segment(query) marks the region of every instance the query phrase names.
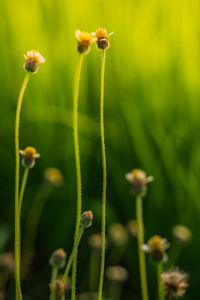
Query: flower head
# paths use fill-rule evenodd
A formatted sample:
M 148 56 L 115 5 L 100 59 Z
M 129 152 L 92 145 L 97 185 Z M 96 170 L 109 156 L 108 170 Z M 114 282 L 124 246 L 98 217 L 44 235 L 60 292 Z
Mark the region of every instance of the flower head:
M 168 240 L 157 235 L 155 235 L 149 240 L 147 244 L 143 244 L 142 247 L 142 249 L 144 252 L 151 253 L 152 257 L 153 260 L 157 262 L 161 261 L 165 261 L 167 260 L 167 256 L 166 251 L 169 247 L 171 245 L 166 241 Z
M 65 267 L 64 266 L 66 262 L 66 257 L 67 255 L 65 251 L 61 248 L 53 252 L 52 256 L 51 257 L 49 262 L 51 266 L 59 268 Z
M 27 147 L 23 150 L 19 150 L 20 153 L 23 157 L 22 161 L 22 165 L 27 168 L 33 168 L 35 164 L 35 159 L 40 157 L 40 156 L 39 152 L 38 154 L 35 148 L 33 147 L 27 146 L 29 147 Z
M 112 33 L 113 35 L 113 32 L 109 34 L 107 32 L 105 29 L 100 28 L 98 29 L 97 29 L 95 33 L 95 37 L 97 38 L 97 47 L 100 49 L 104 49 L 109 48 L 110 44 L 108 40 L 108 38 Z
M 134 218 L 133 220 L 128 221 L 127 225 L 127 229 L 130 234 L 134 237 L 138 237 L 137 236 L 138 229 L 137 222 Z
M 5 252 L 0 255 L 0 267 L 8 271 L 9 273 L 14 274 L 14 256 L 12 252 Z
M 124 267 L 120 266 L 112 266 L 108 267 L 106 271 L 106 275 L 108 279 L 116 282 L 122 282 L 126 280 L 127 280 L 128 276 L 128 272 L 127 271 Z
M 173 269 L 175 270 L 170 270 L 161 274 L 161 276 L 164 288 L 164 293 L 167 294 L 169 293 L 170 294 L 174 297 L 181 297 L 185 294 L 186 290 L 187 287 L 189 286 L 188 281 L 188 274 L 185 273 L 178 270 L 179 269 Z
M 76 39 L 77 37 L 78 43 L 77 48 L 78 52 L 82 53 L 86 53 L 90 50 L 90 46 L 95 40 L 94 36 L 91 34 L 90 33 L 78 30 L 75 33 Z
M 93 215 L 92 211 L 90 210 L 88 211 L 86 211 L 81 215 L 80 224 L 82 226 L 85 228 L 87 228 L 91 226 L 92 225 Z
M 128 172 L 125 176 L 125 177 L 131 184 L 131 193 L 136 197 L 141 196 L 139 197 L 143 197 L 146 195 L 147 191 L 147 183 L 154 181 L 152 176 L 147 176 L 146 172 L 140 169 L 134 169 L 130 172 Z
M 102 234 L 100 233 L 94 233 L 96 234 L 92 234 L 90 237 L 89 235 L 88 242 L 91 247 L 95 249 L 100 250 L 102 246 Z M 106 237 L 105 245 L 106 243 L 106 248 L 108 243 L 107 238 Z
M 44 57 L 37 51 L 33 50 L 29 50 L 28 52 L 27 50 L 27 55 L 24 55 L 24 56 L 26 60 L 24 67 L 26 70 L 32 73 L 36 73 L 37 72 L 39 68 L 39 64 L 44 63 L 45 61 Z
M 173 234 L 179 243 L 184 244 L 186 244 L 190 242 L 192 238 L 192 233 L 189 228 L 185 227 L 187 226 L 180 225 L 176 225 L 175 227 L 174 225 L 172 232 L 173 230 Z
M 123 225 L 118 223 L 115 223 L 111 225 L 109 229 L 109 236 L 112 242 L 116 245 L 121 246 L 119 245 L 123 245 L 127 242 L 128 238 L 128 235 L 126 229 Z
M 50 167 L 51 168 L 47 168 L 44 173 L 44 177 L 48 183 L 54 186 L 58 186 L 62 185 L 63 181 L 63 177 L 61 172 L 60 170 L 56 168 Z

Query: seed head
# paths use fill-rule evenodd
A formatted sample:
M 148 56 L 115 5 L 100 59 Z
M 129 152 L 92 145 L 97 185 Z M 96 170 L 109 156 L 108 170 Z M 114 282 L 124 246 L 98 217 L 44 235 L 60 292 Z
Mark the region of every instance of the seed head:
M 147 183 L 154 181 L 152 176 L 147 176 L 146 172 L 140 169 L 133 169 L 132 171 L 127 173 L 125 176 L 125 177 L 131 184 L 131 194 L 136 197 L 143 197 L 146 195 L 147 191 Z
M 157 235 L 155 235 L 149 240 L 147 244 L 143 245 L 142 244 L 142 249 L 144 252 L 151 253 L 152 259 L 156 262 L 162 261 L 166 261 L 167 260 L 167 256 L 166 251 L 169 247 L 171 245 L 166 241 L 168 240 Z
M 112 34 L 114 33 L 111 33 L 108 35 L 106 30 L 101 28 L 100 28 L 98 29 L 97 29 L 95 33 L 95 37 L 97 38 L 97 47 L 100 49 L 106 49 L 110 47 L 110 42 L 109 44 L 108 37 Z
M 51 257 L 49 262 L 51 266 L 59 268 L 63 268 L 65 266 L 66 260 L 66 256 L 67 256 L 65 251 L 64 250 L 60 248 L 53 252 L 52 256 Z
M 175 227 L 174 225 L 172 232 L 173 230 L 173 234 L 179 243 L 184 244 L 186 244 L 190 242 L 192 238 L 192 233 L 189 228 L 185 227 L 187 226 L 180 225 L 176 225 Z
M 92 225 L 93 215 L 92 211 L 90 210 L 88 211 L 86 211 L 81 215 L 80 224 L 82 226 L 85 228 L 87 228 L 91 226 Z
M 93 35 L 87 32 L 82 32 L 84 31 L 77 30 L 75 33 L 75 35 L 78 41 L 77 48 L 78 52 L 83 53 L 88 53 L 90 49 L 90 45 L 95 41 L 95 39 Z
M 189 285 L 188 282 L 188 274 L 185 273 L 178 270 L 179 269 L 173 269 L 175 270 L 170 270 L 161 274 L 161 276 L 164 288 L 164 293 L 166 294 L 170 294 L 174 297 L 181 297 L 185 294 L 186 290 L 186 289 Z
M 48 183 L 52 185 L 57 187 L 61 185 L 62 185 L 63 181 L 63 178 L 62 174 L 60 170 L 56 168 L 50 167 L 51 168 L 47 168 L 44 173 L 44 177 Z
M 126 269 L 124 267 L 120 266 L 110 266 L 112 267 L 108 267 L 106 271 L 106 275 L 108 279 L 116 282 L 121 282 L 126 281 L 128 277 L 128 273 Z
M 23 150 L 19 150 L 20 153 L 23 157 L 22 161 L 22 165 L 27 168 L 33 168 L 35 164 L 35 159 L 40 157 L 40 156 L 39 152 L 38 154 L 35 148 L 33 147 L 27 146 L 29 147 L 27 147 Z
M 37 72 L 39 68 L 39 64 L 44 63 L 45 61 L 44 57 L 38 52 L 34 50 L 30 50 L 28 51 L 27 52 L 27 57 L 25 54 L 24 56 L 26 60 L 25 63 L 24 68 L 28 71 L 32 73 L 36 73 Z
M 114 224 L 112 224 L 109 229 L 109 236 L 112 242 L 116 245 L 121 246 L 119 245 L 123 245 L 127 242 L 128 238 L 128 235 L 126 229 L 122 224 L 116 223 Z

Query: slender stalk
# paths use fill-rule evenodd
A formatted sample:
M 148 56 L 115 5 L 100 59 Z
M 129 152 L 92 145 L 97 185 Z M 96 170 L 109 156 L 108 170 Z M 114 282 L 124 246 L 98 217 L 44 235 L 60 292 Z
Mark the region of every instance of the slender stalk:
M 15 166 L 15 277 L 16 295 L 16 299 L 22 299 L 21 289 L 20 284 L 20 268 L 19 270 L 20 262 L 20 228 L 19 223 L 20 225 L 19 218 L 19 171 L 20 167 L 19 152 L 19 129 L 20 115 L 23 98 L 26 87 L 30 77 L 30 73 L 28 72 L 27 72 L 21 88 L 18 100 L 16 113 L 15 126 L 15 161 L 16 159 Z
M 82 66 L 83 58 L 83 54 L 79 54 L 79 56 L 75 77 L 74 93 L 73 106 L 73 130 L 74 142 L 75 160 L 76 166 L 77 188 L 77 209 L 76 224 L 74 242 L 74 248 L 75 248 L 78 238 L 79 231 L 80 225 L 80 221 L 82 205 L 82 202 L 81 197 L 82 199 L 81 190 L 81 176 L 80 155 L 79 150 L 78 129 L 78 103 L 79 89 L 80 77 Z M 77 254 L 77 250 L 76 248 L 74 255 L 73 265 L 72 270 L 72 289 L 71 300 L 75 300 L 76 290 L 76 276 Z
M 142 202 L 142 198 L 138 197 L 137 196 L 136 203 L 136 212 L 137 216 L 138 234 L 138 249 L 139 255 L 140 273 L 141 286 L 142 294 L 142 298 L 143 300 L 147 300 L 149 299 L 148 295 L 147 280 L 146 270 L 145 255 L 141 248 L 141 247 L 144 242 L 144 234 L 143 215 Z
M 158 286 L 158 290 L 159 300 L 164 300 L 164 296 L 163 285 L 161 276 L 162 272 L 163 266 L 162 262 L 159 262 L 157 265 L 157 274 Z
M 19 243 L 20 247 L 19 252 L 19 271 L 21 268 L 21 211 L 23 198 L 26 185 L 29 172 L 29 168 L 25 168 L 24 172 L 21 186 L 20 190 L 19 199 Z
M 52 269 L 51 280 L 52 289 L 51 293 L 50 300 L 56 300 L 55 288 L 55 284 L 54 283 L 57 278 L 58 274 L 58 267 L 54 266 Z
M 105 259 L 105 241 L 106 221 L 106 179 L 107 175 L 106 168 L 106 158 L 105 147 L 104 126 L 104 87 L 105 67 L 105 51 L 104 49 L 102 54 L 101 73 L 101 86 L 100 107 L 100 123 L 101 139 L 102 157 L 103 177 L 102 198 L 102 242 L 101 257 L 100 276 L 99 285 L 98 296 L 98 300 L 102 300 L 103 282 L 104 277 Z
M 70 269 L 74 258 L 77 252 L 78 246 L 80 242 L 84 229 L 84 227 L 81 227 L 79 232 L 76 244 L 75 244 L 69 259 L 67 264 L 63 277 L 62 282 L 64 285 L 67 281 L 68 276 L 69 272 Z

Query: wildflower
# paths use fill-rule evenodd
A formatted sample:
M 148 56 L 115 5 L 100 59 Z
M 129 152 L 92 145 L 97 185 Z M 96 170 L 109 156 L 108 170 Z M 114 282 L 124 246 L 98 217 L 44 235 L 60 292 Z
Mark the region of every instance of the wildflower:
M 151 253 L 152 259 L 157 262 L 161 261 L 165 261 L 167 260 L 167 256 L 166 251 L 169 247 L 170 246 L 166 239 L 161 237 L 157 235 L 155 235 L 149 240 L 147 244 L 143 244 L 142 247 L 142 249 L 144 252 Z
M 133 170 L 125 175 L 125 177 L 131 184 L 131 193 L 136 197 L 143 197 L 146 195 L 147 191 L 147 183 L 152 182 L 154 178 L 152 177 L 154 176 L 147 176 L 146 172 L 140 169 L 133 169 Z
M 127 228 L 129 233 L 134 237 L 138 237 L 137 236 L 138 229 L 137 222 L 136 220 L 130 220 L 127 224 Z
M 106 30 L 101 28 L 100 28 L 95 32 L 95 36 L 97 39 L 97 47 L 100 49 L 105 49 L 110 47 L 110 42 L 109 44 L 108 38 L 112 33 L 113 35 L 113 32 L 108 35 Z
M 60 279 L 57 279 L 51 284 L 50 285 L 51 292 L 54 288 L 55 292 L 56 300 L 62 300 L 64 297 L 66 288 L 67 288 L 65 283 L 64 285 Z
M 91 226 L 92 225 L 93 215 L 92 211 L 90 210 L 88 211 L 86 211 L 81 215 L 80 224 L 82 226 L 85 228 L 87 228 Z
M 106 275 L 108 279 L 116 282 L 123 282 L 123 281 L 127 280 L 128 276 L 128 272 L 127 271 L 124 267 L 120 266 L 110 266 L 112 267 L 108 267 L 106 271 Z
M 35 148 L 33 147 L 27 146 L 29 147 L 27 147 L 23 150 L 19 150 L 20 154 L 23 155 L 22 164 L 24 167 L 29 168 L 33 168 L 35 164 L 35 159 L 40 157 L 40 156 L 39 152 L 38 154 Z
M 174 225 L 172 232 L 173 230 L 173 235 L 176 237 L 177 241 L 183 244 L 185 244 L 189 243 L 192 238 L 192 233 L 186 226 L 180 225 L 176 225 L 175 227 Z
M 88 53 L 90 49 L 90 45 L 95 41 L 95 39 L 93 35 L 87 32 L 82 32 L 84 31 L 77 30 L 75 33 L 76 39 L 77 37 L 78 43 L 77 48 L 78 52 L 83 53 Z
M 52 185 L 57 187 L 61 185 L 62 185 L 63 181 L 63 178 L 62 174 L 60 170 L 56 168 L 50 167 L 51 168 L 47 168 L 44 173 L 44 177 L 48 183 Z
M 109 229 L 109 234 L 110 238 L 114 244 L 118 245 L 122 245 L 126 243 L 128 239 L 128 235 L 126 230 L 124 226 L 118 223 L 114 223 L 116 224 L 111 225 Z
M 189 286 L 188 281 L 188 274 L 185 273 L 178 270 L 179 269 L 173 269 L 175 270 L 170 270 L 167 272 L 163 272 L 161 275 L 162 280 L 164 288 L 164 293 L 167 294 L 169 294 L 168 293 L 174 297 L 181 297 L 185 294 L 186 290 L 187 287 Z
M 66 256 L 67 256 L 65 251 L 64 250 L 60 248 L 53 252 L 52 256 L 51 257 L 49 262 L 51 266 L 59 268 L 63 268 L 66 262 Z
M 24 67 L 26 70 L 32 73 L 36 73 L 37 72 L 39 68 L 39 64 L 44 63 L 45 61 L 44 57 L 38 52 L 34 50 L 31 50 L 27 51 L 27 57 L 25 54 L 24 56 L 26 60 Z
M 88 241 L 89 245 L 93 248 L 97 249 L 97 250 L 101 249 L 102 243 L 102 237 L 101 233 L 97 233 L 95 234 L 91 234 L 93 235 L 89 236 Z M 107 244 L 107 238 L 106 240 L 106 246 Z

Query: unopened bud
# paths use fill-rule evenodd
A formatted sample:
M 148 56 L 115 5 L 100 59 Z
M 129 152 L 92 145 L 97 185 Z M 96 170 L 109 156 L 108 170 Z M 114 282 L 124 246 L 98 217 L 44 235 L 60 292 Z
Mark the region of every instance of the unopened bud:
M 53 252 L 53 253 L 51 257 L 49 262 L 51 266 L 59 268 L 65 267 L 64 266 L 66 262 L 66 252 L 62 249 L 61 248 L 57 250 Z
M 82 226 L 85 228 L 87 228 L 91 226 L 92 225 L 93 215 L 92 211 L 90 210 L 88 211 L 86 211 L 81 215 L 80 224 Z

